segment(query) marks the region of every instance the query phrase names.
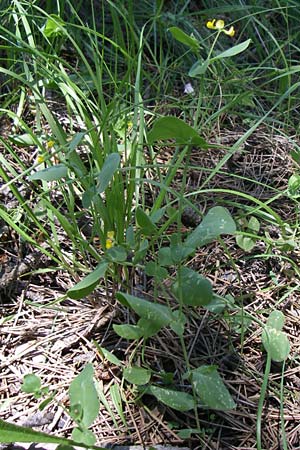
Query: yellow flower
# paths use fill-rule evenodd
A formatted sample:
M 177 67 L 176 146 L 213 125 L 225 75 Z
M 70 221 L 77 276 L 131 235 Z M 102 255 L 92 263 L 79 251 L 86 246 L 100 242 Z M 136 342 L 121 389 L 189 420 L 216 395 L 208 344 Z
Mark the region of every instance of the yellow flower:
M 47 142 L 46 145 L 47 150 L 51 149 L 55 144 L 56 143 L 52 140 L 51 140 Z
M 235 30 L 233 26 L 232 26 L 228 29 L 230 30 L 222 30 L 225 34 L 231 37 L 233 37 L 235 33 Z
M 107 232 L 106 245 L 106 249 L 109 249 L 113 247 L 114 243 L 114 231 L 109 231 Z
M 219 19 L 219 20 L 214 19 L 210 21 L 209 20 L 206 24 L 206 27 L 213 30 L 217 30 L 221 32 L 221 31 L 225 33 L 227 35 L 231 37 L 233 37 L 235 33 L 235 30 L 233 26 L 230 27 L 229 30 L 225 30 L 225 23 L 223 20 Z
M 37 156 L 37 158 L 36 163 L 39 164 L 43 163 L 45 159 L 43 155 L 41 155 L 41 154 Z
M 226 23 L 222 20 L 218 20 L 214 19 L 212 21 L 208 21 L 206 25 L 208 29 L 221 30 L 224 28 L 225 24 Z

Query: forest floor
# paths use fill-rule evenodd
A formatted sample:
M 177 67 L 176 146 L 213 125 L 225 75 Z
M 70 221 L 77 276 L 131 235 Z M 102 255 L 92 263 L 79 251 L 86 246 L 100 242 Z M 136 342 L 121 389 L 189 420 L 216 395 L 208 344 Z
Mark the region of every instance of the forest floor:
M 122 376 L 118 367 L 104 360 L 97 350 L 95 343 L 109 350 L 123 360 L 129 360 L 133 344 L 118 337 L 112 327 L 112 323 L 124 323 L 129 313 L 115 301 L 112 286 L 99 286 L 91 297 L 80 300 L 60 299 L 74 282 L 66 272 L 54 266 L 53 262 L 19 237 L 7 224 L 0 223 L 0 338 L 1 400 L 0 418 L 11 422 L 70 437 L 73 424 L 64 409 L 68 401 L 68 389 L 79 368 L 88 361 L 93 363 L 95 374 L 107 401 L 102 407 L 93 428 L 100 445 L 142 444 L 147 445 L 165 444 L 203 449 L 256 449 L 256 417 L 266 358 L 261 342 L 261 328 L 254 322 L 242 321 L 234 312 L 220 317 L 201 308 L 193 309 L 185 335 L 190 360 L 218 366 L 220 373 L 237 404 L 236 410 L 226 412 L 200 411 L 201 433 L 186 439 L 178 436 L 177 429 L 195 428 L 193 414 L 174 411 L 146 396 L 138 402 L 133 388 L 124 390 L 123 415 L 119 415 L 110 397 L 110 387 L 116 383 L 121 386 Z M 286 317 L 285 329 L 291 344 L 291 354 L 285 365 L 283 418 L 288 449 L 297 449 L 300 441 L 300 390 L 298 357 L 299 353 L 300 299 L 299 272 L 295 270 L 299 262 L 299 246 L 292 245 L 282 253 L 280 246 L 282 231 L 263 216 L 259 235 L 251 252 L 246 253 L 238 246 L 234 237 L 223 238 L 229 253 L 219 241 L 201 248 L 188 264 L 212 281 L 215 292 L 221 295 L 230 295 L 249 312 L 264 321 L 266 312 L 279 307 Z M 215 205 L 227 206 L 233 216 L 238 212 L 238 204 L 247 205 L 249 195 L 271 206 L 284 222 L 296 221 L 297 209 L 293 200 L 283 193 L 294 170 L 294 164 L 290 156 L 291 144 L 284 136 L 272 134 L 263 125 L 251 135 L 240 149 L 207 185 L 207 193 L 192 197 L 202 212 Z M 278 438 L 281 429 L 280 398 L 281 364 L 272 363 L 262 423 L 263 447 L 272 450 L 282 448 Z M 183 371 L 181 349 L 171 329 L 163 329 L 157 336 L 149 339 L 143 351 L 154 370 L 174 373 Z M 191 156 L 186 192 L 194 192 L 209 174 L 205 169 L 215 167 L 226 151 L 213 149 L 205 152 L 194 149 Z M 55 395 L 56 401 L 52 401 L 41 411 L 38 406 L 40 402 L 21 390 L 22 377 L 28 373 L 37 374 Z M 238 124 L 233 123 L 207 139 L 212 143 L 217 142 L 230 148 L 246 131 Z M 151 297 L 153 291 L 152 280 L 137 273 L 133 275 L 133 287 L 146 297 Z M 16 214 L 23 214 L 8 187 L 0 189 L 0 200 L 8 210 L 15 209 Z M 30 167 L 34 158 L 29 148 L 18 148 L 19 157 Z M 186 210 L 185 225 L 187 230 L 193 229 L 200 221 Z M 173 153 L 164 151 L 156 157 L 158 161 L 167 162 Z M 10 133 L 9 122 L 2 120 L 1 129 L 2 137 Z M 177 174 L 173 187 L 180 186 L 181 174 Z M 11 157 L 3 146 L 0 150 L 5 159 Z M 273 247 L 266 242 L 266 237 L 275 243 Z M 30 192 L 24 192 L 25 197 L 30 201 Z M 248 195 L 237 197 L 234 191 Z M 62 245 L 68 252 L 68 241 Z M 20 183 L 19 190 L 28 188 Z M 42 235 L 32 237 L 42 240 Z M 66 238 L 61 230 L 62 241 Z

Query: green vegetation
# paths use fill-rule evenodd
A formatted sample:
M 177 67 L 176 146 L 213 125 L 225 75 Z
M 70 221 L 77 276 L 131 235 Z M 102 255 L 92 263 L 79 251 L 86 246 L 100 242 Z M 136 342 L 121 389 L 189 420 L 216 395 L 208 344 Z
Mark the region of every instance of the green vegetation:
M 90 345 L 102 364 L 118 368 L 118 374 L 104 390 L 91 363 L 82 364 L 69 386 L 67 406 L 36 374 L 26 373 L 21 391 L 40 401 L 41 412 L 54 403 L 72 419 L 73 432 L 60 438 L 0 421 L 0 442 L 48 442 L 92 448 L 101 441 L 92 429 L 102 405 L 117 430 L 119 421 L 128 430 L 128 411 L 133 405 L 150 414 L 153 402 L 165 411 L 167 426 L 181 441 L 193 444 L 220 437 L 216 413 L 229 414 L 249 399 L 240 395 L 237 379 L 230 385 L 231 373 L 219 364 L 214 352 L 195 351 L 200 323 L 209 316 L 221 338 L 229 344 L 225 351 L 236 354 L 247 377 L 250 371 L 260 389 L 255 406 L 257 413 L 254 436 L 258 450 L 269 446 L 262 425 L 272 361 L 280 365 L 281 381 L 272 380 L 271 392 L 280 399 L 281 426 L 278 438 L 284 449 L 289 448 L 285 427 L 284 402 L 293 395 L 284 383 L 286 367 L 297 364 L 288 335 L 283 331 L 285 317 L 281 311 L 290 295 L 299 294 L 297 256 L 300 185 L 298 132 L 299 84 L 298 80 L 299 1 L 233 2 L 201 2 L 202 8 L 190 1 L 92 2 L 15 0 L 1 3 L 1 63 L 0 72 L 1 94 L 0 179 L 4 197 L 0 209 L 0 225 L 19 237 L 21 249 L 19 259 L 33 250 L 48 260 L 47 267 L 28 268 L 27 275 L 46 274 L 52 281 L 63 274 L 67 282 L 56 287 L 60 295 L 40 305 L 25 298 L 25 305 L 68 313 L 69 302 L 89 302 L 96 307 L 99 297 L 117 312 L 107 331 L 129 351 L 121 353 L 88 335 Z M 246 284 L 240 266 L 256 260 L 265 264 L 276 259 L 283 265 L 279 277 L 271 268 L 266 275 L 274 284 L 256 285 L 257 270 L 252 277 L 252 287 Z M 264 363 L 251 372 L 244 350 L 252 329 L 253 345 Z M 178 366 L 164 355 L 166 338 L 180 349 Z M 270 298 L 268 303 L 252 308 L 256 289 Z M 148 342 L 155 342 L 157 364 L 153 364 Z M 4 316 L 0 324 L 14 320 L 15 314 Z M 281 142 L 285 142 L 285 152 L 277 153 Z M 236 445 L 240 442 L 225 441 L 221 445 Z

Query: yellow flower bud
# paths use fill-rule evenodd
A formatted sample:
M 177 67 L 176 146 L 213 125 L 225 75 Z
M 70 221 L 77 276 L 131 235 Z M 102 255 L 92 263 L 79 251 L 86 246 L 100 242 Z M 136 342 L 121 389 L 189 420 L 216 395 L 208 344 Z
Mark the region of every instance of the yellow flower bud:
M 115 235 L 114 231 L 108 231 L 107 234 L 106 245 L 106 249 L 109 249 L 113 247 L 114 243 L 114 233 Z
M 206 27 L 210 29 L 215 29 L 215 25 L 216 19 L 211 20 L 213 21 L 209 21 L 206 23 Z
M 47 142 L 46 145 L 47 150 L 52 149 L 55 144 L 56 143 L 52 140 L 51 140 Z

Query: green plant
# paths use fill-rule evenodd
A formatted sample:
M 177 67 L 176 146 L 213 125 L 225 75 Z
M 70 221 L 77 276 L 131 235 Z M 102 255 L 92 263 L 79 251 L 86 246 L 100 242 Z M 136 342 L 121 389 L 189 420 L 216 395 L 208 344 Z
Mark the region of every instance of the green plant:
M 204 0 L 205 8 L 195 14 L 188 11 L 189 2 L 172 2 L 167 10 L 163 2 L 106 2 L 100 14 L 94 1 L 87 5 L 68 1 L 47 2 L 44 9 L 35 2 L 13 0 L 1 6 L 1 81 L 2 118 L 8 118 L 11 124 L 9 136 L 0 138 L 4 153 L 0 155 L 0 175 L 18 205 L 11 209 L 1 205 L 0 216 L 20 237 L 22 241 L 44 253 L 55 265 L 48 270 L 68 272 L 74 285 L 61 295 L 60 302 L 67 297 L 78 300 L 90 295 L 105 279 L 120 302 L 138 316 L 137 323 L 113 324 L 114 332 L 123 339 L 142 341 L 141 357 L 137 346 L 126 364 L 104 348 L 99 348 L 103 358 L 120 367 L 125 381 L 137 387 L 137 399 L 150 394 L 160 402 L 180 412 L 195 410 L 196 428 L 181 431 L 185 439 L 194 433 L 201 434 L 197 408 L 227 410 L 235 406 L 216 365 L 190 366 L 186 338 L 189 321 L 198 307 L 220 315 L 232 332 L 240 332 L 242 347 L 246 327 L 256 316 L 246 313 L 233 297 L 217 295 L 208 277 L 191 266 L 190 261 L 201 247 L 218 240 L 236 272 L 236 261 L 222 240 L 222 235 L 233 234 L 239 247 L 246 252 L 252 251 L 256 243 L 261 242 L 267 247 L 260 259 L 276 258 L 291 264 L 293 272 L 298 274 L 297 263 L 289 255 L 298 245 L 297 224 L 290 224 L 281 218 L 274 203 L 286 195 L 298 207 L 299 177 L 296 171 L 289 179 L 287 190 L 273 189 L 273 196 L 265 201 L 244 192 L 209 185 L 225 168 L 230 159 L 262 124 L 268 124 L 272 132 L 290 135 L 287 123 L 299 129 L 294 117 L 299 101 L 297 95 L 299 66 L 295 63 L 299 49 L 297 41 L 299 21 L 294 12 L 298 6 L 294 0 L 287 5 L 272 1 L 264 6 L 255 1 L 238 6 L 235 1 L 219 2 L 217 6 Z M 93 446 L 94 438 L 88 429 L 96 416 L 98 397 L 116 422 L 104 394 L 92 378 L 91 366 L 87 366 L 70 387 L 71 414 L 77 425 L 72 439 Z M 167 327 L 180 342 L 185 369 L 183 374 L 160 373 L 151 368 L 145 355 L 146 342 Z M 207 171 L 208 175 L 192 193 L 186 191 L 192 153 L 196 148 L 199 152 L 220 151 L 223 155 L 212 168 L 194 166 L 192 170 Z M 263 344 L 270 358 L 283 358 L 286 340 L 271 314 L 263 333 Z M 58 443 L 68 442 L 11 426 L 0 422 L 0 435 L 4 440 L 49 439 Z M 131 274 L 138 270 L 153 280 L 153 302 L 132 293 Z M 230 148 L 218 143 L 218 130 L 235 122 L 245 130 Z M 48 393 L 34 374 L 24 378 L 23 389 L 37 398 Z M 121 388 L 114 382 L 108 391 L 122 422 L 126 425 Z M 193 231 L 183 229 L 182 214 L 188 205 L 203 219 Z M 193 199 L 218 196 L 219 206 L 210 207 L 204 217 Z M 259 430 L 267 376 L 268 360 L 262 389 L 257 426 L 258 445 L 262 444 Z M 186 77 L 192 78 L 193 91 L 184 97 L 178 93 Z M 157 163 L 157 153 L 166 148 L 171 154 L 170 163 Z M 66 124 L 56 112 L 52 100 L 63 106 Z M 266 223 L 275 227 L 281 237 L 274 239 L 266 230 Z M 94 404 L 78 395 L 78 385 L 95 400 Z M 220 19 L 208 20 L 207 14 L 231 18 L 229 27 Z M 278 304 L 298 286 L 287 286 L 287 292 L 279 295 Z M 293 154 L 294 162 L 300 162 L 295 137 Z M 181 188 L 176 191 L 174 180 L 181 173 Z M 238 218 L 238 233 L 229 210 Z M 149 188 L 152 196 L 150 203 L 145 193 Z M 228 46 L 229 38 L 234 38 L 234 45 Z M 170 117 L 169 110 L 181 117 Z M 276 354 L 278 343 L 284 347 Z M 147 133 L 148 121 L 153 125 Z
M 72 439 L 59 438 L 24 427 L 14 425 L 0 420 L 0 437 L 1 443 L 18 442 L 26 442 L 49 443 L 58 444 L 58 449 L 63 445 L 67 445 L 70 449 L 74 445 L 81 447 L 100 449 L 100 447 L 95 446 L 96 438 L 92 432 L 88 429 L 98 415 L 99 411 L 99 400 L 93 379 L 94 373 L 92 364 L 87 364 L 84 368 L 74 379 L 70 384 L 69 389 L 69 395 L 70 403 L 67 412 L 77 425 L 73 430 L 72 435 Z M 28 394 L 33 394 L 36 400 L 49 393 L 49 387 L 41 388 L 41 381 L 39 377 L 34 374 L 29 374 L 24 376 L 22 387 L 23 391 Z M 55 400 L 55 393 L 52 393 L 50 397 L 43 400 L 39 407 L 41 411 L 50 401 Z
M 262 332 L 262 342 L 267 354 L 266 366 L 260 395 L 257 416 L 257 426 L 256 430 L 257 436 L 257 449 L 262 450 L 261 437 L 261 426 L 263 407 L 272 361 L 283 363 L 288 357 L 290 350 L 290 344 L 287 335 L 282 330 L 285 318 L 282 312 L 274 310 L 272 311 Z M 284 425 L 282 422 L 283 432 L 282 434 L 284 438 Z M 282 376 L 283 378 L 284 371 L 282 371 Z M 283 364 L 282 370 L 284 370 L 284 366 Z

